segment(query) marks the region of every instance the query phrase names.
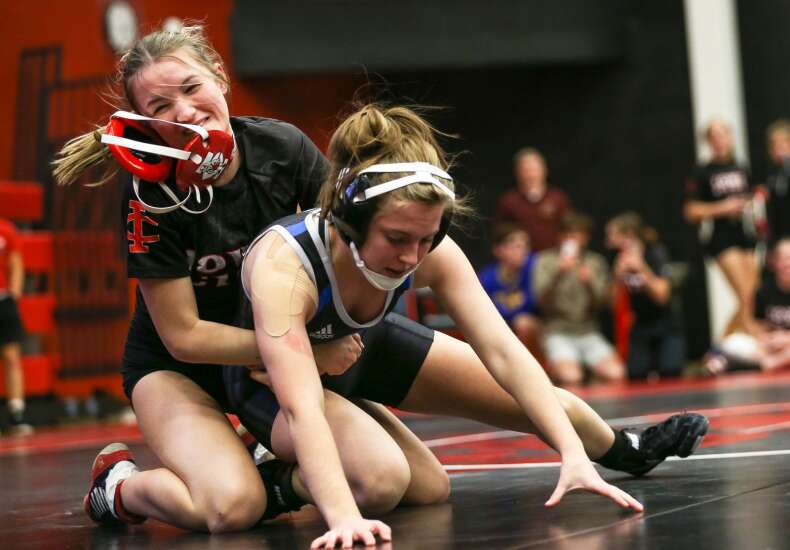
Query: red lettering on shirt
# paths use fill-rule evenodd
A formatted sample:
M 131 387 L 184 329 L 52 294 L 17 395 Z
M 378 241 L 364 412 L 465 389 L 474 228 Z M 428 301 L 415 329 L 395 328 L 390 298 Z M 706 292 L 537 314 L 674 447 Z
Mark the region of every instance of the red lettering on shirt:
M 150 250 L 146 243 L 152 243 L 160 240 L 159 235 L 150 235 L 144 234 L 144 222 L 156 227 L 159 223 L 144 213 L 145 209 L 141 202 L 134 200 L 130 200 L 129 203 L 130 212 L 127 217 L 127 223 L 132 222 L 132 230 L 127 232 L 127 238 L 130 242 L 129 247 L 129 253 L 146 253 Z

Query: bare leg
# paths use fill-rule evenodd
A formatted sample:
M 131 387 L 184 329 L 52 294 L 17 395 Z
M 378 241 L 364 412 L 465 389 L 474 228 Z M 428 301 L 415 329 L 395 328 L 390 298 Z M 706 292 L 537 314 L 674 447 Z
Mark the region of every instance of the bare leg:
M 356 502 L 362 511 L 369 513 L 381 513 L 391 510 L 401 501 L 411 482 L 410 468 L 404 453 L 381 425 L 354 403 L 330 391 L 324 390 L 324 405 L 325 415 L 337 447 L 343 468 Z M 279 412 L 275 419 L 271 436 L 273 451 L 279 458 L 287 462 L 296 462 L 296 455 L 287 422 Z M 294 490 L 305 501 L 312 502 L 307 488 L 298 473 L 292 477 Z
M 437 331 L 433 345 L 415 381 L 405 399 L 399 406 L 402 410 L 431 414 L 437 414 L 467 418 L 502 428 L 540 435 L 519 405 L 491 376 L 470 346 Z M 585 402 L 566 390 L 555 388 L 558 397 L 580 438 L 589 457 L 593 459 L 599 458 L 610 449 L 614 441 L 614 431 Z
M 8 342 L 0 348 L 0 355 L 5 367 L 7 407 L 11 417 L 11 431 L 20 434 L 27 434 L 32 432 L 34 428 L 25 422 L 25 398 L 24 375 L 21 360 L 21 345 L 17 342 Z
M 619 357 L 615 354 L 614 354 L 591 366 L 592 371 L 603 380 L 611 382 L 616 381 L 623 381 L 626 377 L 626 372 L 625 367 Z
M 761 369 L 767 371 L 790 367 L 790 347 L 777 352 L 765 355 L 760 362 Z
M 24 400 L 25 396 L 24 389 L 24 376 L 21 363 L 21 357 L 20 344 L 15 342 L 4 345 L 0 351 L 5 366 L 6 392 L 8 401 L 15 399 Z
M 136 384 L 132 398 L 140 427 L 148 445 L 165 467 L 141 472 L 128 478 L 122 487 L 122 496 L 125 508 L 131 513 L 154 518 L 182 528 L 221 532 L 249 528 L 263 515 L 266 503 L 266 495 L 258 472 L 237 434 L 215 401 L 193 382 L 179 373 L 159 371 L 147 375 Z
M 726 328 L 725 335 L 740 331 L 753 335 L 757 335 L 757 325 L 752 313 L 753 309 L 753 299 L 759 275 L 754 253 L 735 248 L 731 248 L 722 252 L 715 260 L 731 286 L 738 300 L 738 308 Z
M 415 505 L 438 504 L 446 501 L 450 491 L 449 477 L 436 457 L 422 441 L 390 411 L 383 405 L 365 400 L 354 400 L 359 407 L 370 415 L 378 424 L 382 426 L 398 445 L 406 458 L 411 472 L 411 480 L 407 489 L 401 500 L 401 504 Z
M 574 360 L 558 360 L 550 362 L 550 372 L 553 379 L 561 386 L 576 386 L 581 385 L 584 379 L 584 373 L 583 368 L 580 363 Z

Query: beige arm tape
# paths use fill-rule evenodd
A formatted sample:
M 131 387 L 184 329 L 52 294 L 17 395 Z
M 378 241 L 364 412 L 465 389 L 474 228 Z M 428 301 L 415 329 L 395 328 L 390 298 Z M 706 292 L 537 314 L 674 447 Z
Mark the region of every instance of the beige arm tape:
M 243 276 L 253 304 L 263 321 L 263 330 L 272 337 L 278 337 L 287 334 L 296 318 L 295 322 L 302 323 L 312 315 L 318 303 L 318 292 L 297 254 L 276 231 L 270 231 L 257 242 L 246 258 Z

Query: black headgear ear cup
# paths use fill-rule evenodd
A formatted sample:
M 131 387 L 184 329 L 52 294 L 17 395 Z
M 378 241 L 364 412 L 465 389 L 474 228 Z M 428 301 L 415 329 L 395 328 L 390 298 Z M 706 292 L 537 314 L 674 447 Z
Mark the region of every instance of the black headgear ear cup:
M 358 196 L 371 186 L 371 181 L 367 174 L 359 176 L 348 175 L 354 179 L 347 185 L 342 185 L 346 182 L 341 181 L 338 191 L 335 196 L 331 210 L 333 221 L 340 231 L 341 236 L 347 243 L 354 242 L 359 248 L 363 245 L 366 239 L 369 225 L 378 208 L 379 197 L 362 201 L 354 202 L 354 197 Z
M 441 220 L 439 229 L 434 238 L 430 249 L 431 251 L 436 248 L 447 234 L 452 223 L 452 211 L 447 209 L 446 208 Z
M 370 224 L 380 204 L 380 199 L 385 195 L 399 188 L 415 184 L 431 184 L 437 192 L 442 192 L 452 200 L 456 197 L 453 190 L 444 184 L 441 179 L 453 181 L 451 176 L 440 168 L 425 162 L 377 163 L 364 169 L 357 175 L 352 174 L 348 166 L 339 172 L 333 201 L 331 207 L 332 218 L 342 237 L 348 243 L 353 242 L 360 248 L 365 242 Z M 452 208 L 444 210 L 439 229 L 432 242 L 431 250 L 437 246 L 447 233 L 452 220 Z M 371 174 L 404 173 L 410 174 L 378 183 L 373 182 Z
M 371 221 L 377 211 L 382 196 L 356 202 L 352 199 L 364 193 L 365 189 L 371 187 L 372 182 L 367 173 L 356 177 L 345 187 L 342 179 L 331 208 L 332 220 L 339 230 L 341 237 L 349 244 L 353 241 L 358 248 L 364 244 Z M 438 231 L 433 240 L 430 251 L 434 249 L 446 235 L 452 223 L 452 213 L 450 209 L 445 209 Z

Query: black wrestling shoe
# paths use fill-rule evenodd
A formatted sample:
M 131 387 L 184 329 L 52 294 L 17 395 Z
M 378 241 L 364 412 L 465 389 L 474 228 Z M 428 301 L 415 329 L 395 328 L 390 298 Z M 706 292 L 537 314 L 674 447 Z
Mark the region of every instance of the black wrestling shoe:
M 636 476 L 642 476 L 649 472 L 670 456 L 687 457 L 695 451 L 708 431 L 709 421 L 705 416 L 695 413 L 684 413 L 672 416 L 660 423 L 647 428 L 640 433 L 628 429 L 622 430 L 636 454 L 631 456 L 637 460 L 629 460 L 630 464 L 623 468 L 617 468 Z

